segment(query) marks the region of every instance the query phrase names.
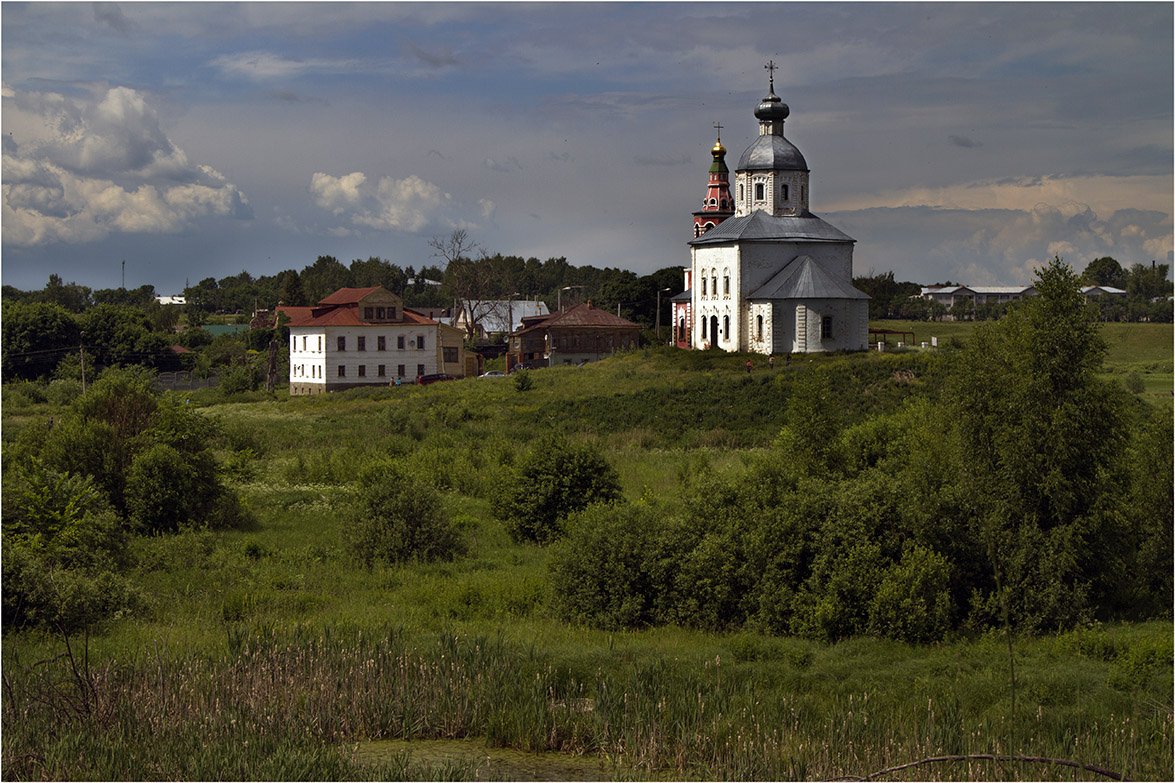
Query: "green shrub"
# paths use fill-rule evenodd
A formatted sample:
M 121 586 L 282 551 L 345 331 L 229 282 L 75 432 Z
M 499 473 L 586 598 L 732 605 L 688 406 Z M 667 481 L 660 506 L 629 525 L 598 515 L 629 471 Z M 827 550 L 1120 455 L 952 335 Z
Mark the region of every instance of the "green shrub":
M 533 387 L 533 381 L 528 370 L 523 369 L 515 372 L 513 381 L 515 390 L 519 392 L 530 391 Z
M 69 405 L 82 395 L 82 383 L 78 380 L 60 378 L 50 382 L 46 390 L 46 400 L 53 405 L 63 407 Z
M 869 631 L 877 635 L 912 643 L 924 643 L 941 640 L 951 626 L 953 610 L 949 589 L 951 570 L 947 560 L 939 554 L 920 546 L 908 542 L 900 562 L 890 567 L 883 576 L 869 608 Z
M 359 476 L 358 504 L 351 547 L 359 560 L 369 568 L 378 561 L 394 564 L 409 561 L 450 560 L 464 552 L 465 545 L 441 504 L 440 498 L 430 485 L 415 478 L 397 462 L 382 461 L 365 468 Z
M 664 589 L 658 582 L 657 556 L 660 524 L 654 511 L 644 504 L 609 503 L 592 505 L 570 516 L 566 522 L 567 536 L 553 546 L 549 566 L 556 611 L 566 619 L 608 629 L 627 629 L 648 626 L 658 621 L 656 609 Z
M 185 455 L 165 443 L 158 443 L 136 456 L 127 475 L 126 495 L 128 516 L 141 531 L 152 534 L 199 526 L 220 527 L 240 525 L 247 518 L 237 498 L 221 485 L 215 462 L 208 451 Z
M 506 486 L 493 501 L 494 514 L 506 523 L 507 530 L 515 541 L 550 543 L 562 535 L 564 519 L 570 514 L 594 503 L 614 501 L 620 497 L 619 475 L 597 450 L 588 445 L 573 446 L 562 438 L 548 437 L 542 439 L 518 463 Z
M 1142 394 L 1145 390 L 1145 383 L 1141 374 L 1136 371 L 1131 371 L 1126 377 L 1124 381 L 1125 388 L 1132 393 L 1137 394 Z
M 223 370 L 220 375 L 220 390 L 227 395 L 235 394 L 257 390 L 260 384 L 260 375 L 258 371 L 251 363 L 233 365 Z

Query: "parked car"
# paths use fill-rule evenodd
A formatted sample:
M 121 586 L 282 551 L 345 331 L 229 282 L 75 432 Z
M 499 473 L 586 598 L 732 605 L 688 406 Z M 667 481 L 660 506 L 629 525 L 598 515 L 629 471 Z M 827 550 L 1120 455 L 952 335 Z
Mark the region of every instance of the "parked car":
M 456 380 L 456 377 L 443 373 L 438 373 L 419 376 L 416 381 L 416 385 L 428 385 L 436 382 Z
M 506 377 L 506 373 L 500 371 L 492 370 L 486 372 L 479 376 L 481 378 L 489 378 Z

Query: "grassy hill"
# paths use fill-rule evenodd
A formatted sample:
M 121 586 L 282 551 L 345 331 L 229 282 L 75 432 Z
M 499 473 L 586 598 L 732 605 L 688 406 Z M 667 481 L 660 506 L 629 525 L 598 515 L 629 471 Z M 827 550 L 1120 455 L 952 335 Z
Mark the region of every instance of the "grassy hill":
M 1015 687 L 1010 679 L 1008 642 L 997 634 L 960 635 L 943 644 L 920 646 L 862 638 L 829 644 L 744 631 L 719 634 L 669 627 L 615 633 L 564 623 L 551 612 L 547 580 L 548 549 L 512 542 L 489 503 L 522 450 L 546 432 L 597 446 L 618 470 L 625 496 L 675 505 L 693 475 L 739 467 L 769 447 L 780 431 L 796 379 L 820 366 L 833 378 L 833 406 L 848 424 L 898 409 L 913 398 L 940 395 L 949 368 L 942 351 L 800 357 L 768 369 L 763 357 L 645 349 L 589 365 L 535 371 L 531 391 L 517 392 L 511 377 L 302 397 L 246 395 L 225 402 L 214 389 L 191 394 L 192 404 L 221 423 L 216 456 L 257 519 L 249 529 L 190 532 L 137 540 L 133 576 L 145 609 L 66 651 L 52 633 L 5 634 L 4 777 L 315 779 L 541 779 L 545 778 L 798 779 L 862 775 L 932 756 L 1001 755 L 912 767 L 886 779 L 1096 778 L 1097 772 L 1016 759 L 1029 756 L 1065 759 L 1143 779 L 1170 779 L 1172 772 L 1172 626 L 1167 622 L 1088 627 L 1056 636 L 1014 639 Z M 357 475 L 374 460 L 402 456 L 434 487 L 470 548 L 453 562 L 360 568 L 348 550 Z M 1163 376 L 1170 398 L 1171 325 L 1110 325 L 1107 373 Z M 54 414 L 48 405 L 4 405 L 4 440 Z M 966 339 L 972 324 L 952 324 L 937 337 Z M 17 716 L 11 709 L 17 698 L 36 707 Z M 508 761 L 500 749 L 527 752 Z

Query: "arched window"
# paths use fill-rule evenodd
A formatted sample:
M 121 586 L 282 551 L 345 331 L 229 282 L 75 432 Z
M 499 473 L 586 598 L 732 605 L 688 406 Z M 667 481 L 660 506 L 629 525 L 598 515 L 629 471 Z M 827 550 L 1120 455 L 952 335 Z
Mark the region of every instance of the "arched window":
M 729 296 L 730 294 L 730 279 L 728 271 L 724 271 L 724 295 Z
M 718 339 L 719 335 L 718 330 L 718 319 L 716 315 L 710 317 L 710 325 L 711 339 L 716 343 Z
M 701 278 L 701 296 L 705 297 L 707 294 L 707 279 L 704 275 Z
M 684 342 L 686 338 L 686 331 L 685 320 L 683 316 L 679 317 L 678 328 L 678 342 Z
M 758 315 L 756 321 L 756 338 L 759 342 L 763 340 L 763 319 L 762 315 Z
M 717 204 L 717 200 L 714 198 L 710 198 L 709 200 L 709 204 L 710 206 L 714 206 Z
M 703 340 L 707 339 L 707 320 L 704 316 L 701 320 L 701 339 Z
M 711 280 L 711 286 L 712 296 L 717 297 L 718 293 L 717 278 L 716 273 L 712 273 Z
M 739 201 L 744 201 L 744 185 L 740 183 L 738 186 L 738 197 Z
M 730 338 L 730 321 L 729 316 L 723 316 L 723 338 L 727 340 L 731 339 Z

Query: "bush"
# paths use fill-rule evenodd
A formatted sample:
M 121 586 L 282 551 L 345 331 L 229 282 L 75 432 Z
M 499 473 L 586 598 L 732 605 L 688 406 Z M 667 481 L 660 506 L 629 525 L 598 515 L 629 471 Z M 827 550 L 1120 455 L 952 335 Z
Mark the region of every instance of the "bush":
M 256 368 L 250 364 L 242 364 L 229 367 L 221 373 L 220 388 L 223 393 L 228 395 L 257 390 L 260 382 L 259 374 Z
M 357 557 L 368 568 L 378 561 L 393 564 L 414 560 L 425 561 L 450 560 L 464 552 L 464 544 L 444 509 L 436 492 L 427 484 L 416 479 L 397 462 L 382 461 L 365 468 L 359 476 L 359 497 L 352 546 Z
M 874 634 L 911 643 L 924 643 L 941 640 L 951 626 L 953 610 L 949 589 L 951 570 L 947 560 L 937 553 L 920 546 L 908 543 L 900 562 L 890 567 L 883 577 L 870 605 L 869 631 Z
M 566 522 L 568 535 L 553 547 L 549 566 L 556 610 L 566 619 L 608 629 L 627 629 L 648 626 L 658 621 L 656 609 L 663 590 L 657 578 L 657 556 L 660 524 L 654 512 L 645 504 L 617 504 L 595 504 L 570 516 Z
M 236 497 L 221 485 L 214 460 L 207 450 L 187 455 L 164 443 L 158 443 L 135 457 L 126 479 L 126 503 L 129 518 L 141 531 L 152 534 L 199 526 L 220 527 L 239 525 L 245 521 L 246 516 Z
M 532 541 L 545 544 L 559 538 L 563 532 L 563 522 L 567 516 L 594 503 L 614 501 L 620 497 L 619 477 L 615 470 L 597 450 L 588 445 L 574 446 L 560 438 L 547 437 L 543 439 L 520 460 L 508 484 L 493 501 L 494 514 L 506 523 L 507 530 L 515 541 Z
M 515 372 L 513 381 L 516 391 L 521 392 L 530 391 L 533 387 L 533 380 L 527 370 L 522 369 Z
M 80 380 L 60 378 L 50 382 L 46 392 L 46 398 L 50 404 L 61 407 L 67 406 L 76 400 L 82 394 L 82 385 Z

